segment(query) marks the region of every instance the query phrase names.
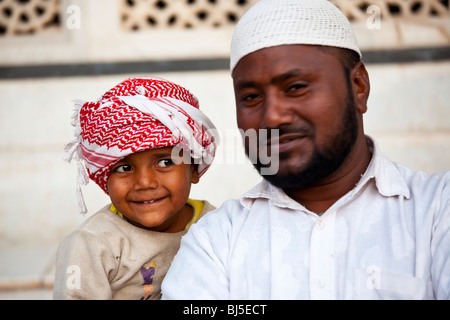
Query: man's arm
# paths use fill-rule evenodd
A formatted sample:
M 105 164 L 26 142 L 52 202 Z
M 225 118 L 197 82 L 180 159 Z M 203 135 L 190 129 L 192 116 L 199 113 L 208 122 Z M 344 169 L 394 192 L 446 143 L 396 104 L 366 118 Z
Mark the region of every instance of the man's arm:
M 163 299 L 173 299 L 177 300 L 188 299 L 229 299 L 229 292 L 228 261 L 232 241 L 231 237 L 234 229 L 232 216 L 239 216 L 242 209 L 238 201 L 228 201 L 217 210 L 209 213 L 198 222 L 190 228 L 188 233 L 182 238 L 180 249 L 173 262 L 162 284 L 162 295 Z M 242 219 L 236 218 L 234 222 Z

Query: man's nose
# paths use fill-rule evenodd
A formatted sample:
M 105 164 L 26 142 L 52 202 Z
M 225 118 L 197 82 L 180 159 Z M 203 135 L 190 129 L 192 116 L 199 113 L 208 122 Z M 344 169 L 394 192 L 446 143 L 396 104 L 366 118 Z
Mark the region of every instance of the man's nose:
M 293 114 L 288 105 L 282 98 L 279 94 L 275 93 L 267 93 L 265 97 L 264 102 L 263 115 L 261 119 L 260 128 L 263 129 L 278 128 L 282 125 L 292 123 L 293 119 Z

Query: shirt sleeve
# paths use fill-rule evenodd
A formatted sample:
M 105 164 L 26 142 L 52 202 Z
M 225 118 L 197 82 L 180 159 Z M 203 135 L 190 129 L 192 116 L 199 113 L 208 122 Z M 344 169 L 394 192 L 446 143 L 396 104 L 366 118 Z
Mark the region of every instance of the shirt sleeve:
M 53 292 L 53 298 L 57 300 L 103 300 L 112 299 L 112 293 L 109 278 L 113 276 L 117 269 L 116 267 L 117 263 L 113 253 L 106 241 L 98 236 L 86 231 L 76 231 L 63 239 L 58 249 L 56 259 L 55 282 Z
M 450 172 L 446 174 L 447 179 L 443 179 L 445 184 L 442 190 L 439 210 L 434 224 L 432 241 L 431 245 L 432 263 L 431 269 L 433 285 L 436 299 L 443 300 L 450 300 Z
M 162 284 L 162 298 L 166 300 L 201 299 L 205 300 L 212 299 L 222 300 L 229 299 L 229 280 L 227 268 L 230 249 L 232 226 L 230 215 L 235 213 L 230 206 L 225 203 L 221 208 L 209 213 L 190 228 L 188 232 L 182 239 L 180 248 Z

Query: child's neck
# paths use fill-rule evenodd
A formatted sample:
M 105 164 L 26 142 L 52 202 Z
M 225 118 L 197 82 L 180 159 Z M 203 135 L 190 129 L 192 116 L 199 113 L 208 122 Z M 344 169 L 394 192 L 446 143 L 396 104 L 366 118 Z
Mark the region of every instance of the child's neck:
M 183 207 L 175 216 L 172 223 L 163 231 L 160 232 L 171 233 L 175 233 L 180 232 L 185 230 L 187 225 L 191 220 L 194 214 L 194 208 L 188 204 L 186 203 Z

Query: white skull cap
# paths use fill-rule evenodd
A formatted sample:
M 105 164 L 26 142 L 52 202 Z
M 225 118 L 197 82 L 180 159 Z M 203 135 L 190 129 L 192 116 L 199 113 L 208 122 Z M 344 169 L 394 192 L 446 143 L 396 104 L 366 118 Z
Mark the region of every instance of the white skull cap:
M 261 0 L 249 9 L 240 20 L 235 29 L 232 39 L 230 57 L 230 70 L 233 71 L 238 62 L 245 56 L 251 53 L 264 48 L 282 45 L 295 44 L 318 45 L 329 46 L 349 49 L 358 53 L 362 57 L 356 38 L 352 30 L 350 23 L 344 14 L 333 4 L 327 0 Z

